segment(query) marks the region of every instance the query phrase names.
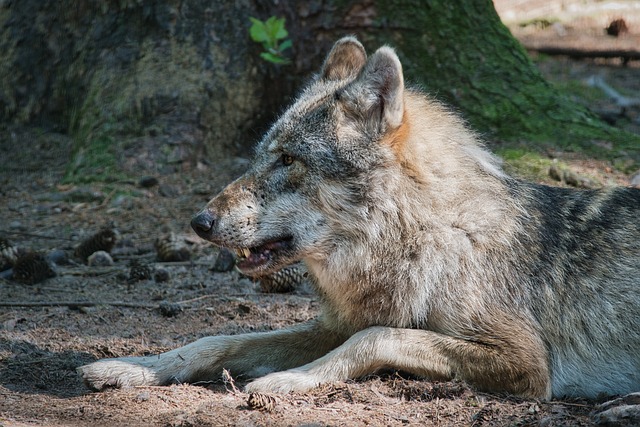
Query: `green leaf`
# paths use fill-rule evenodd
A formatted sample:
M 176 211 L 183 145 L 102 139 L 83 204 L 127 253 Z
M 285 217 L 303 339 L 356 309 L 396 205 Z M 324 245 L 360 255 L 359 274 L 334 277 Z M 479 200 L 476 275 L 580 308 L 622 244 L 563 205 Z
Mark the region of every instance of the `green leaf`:
M 285 23 L 285 18 L 278 18 L 272 15 L 265 23 L 266 30 L 273 45 L 275 45 L 277 40 L 281 39 L 289 35 L 284 27 Z
M 292 40 L 284 40 L 288 35 L 285 25 L 285 18 L 278 18 L 272 15 L 265 22 L 253 17 L 249 18 L 253 25 L 249 29 L 252 40 L 261 44 L 265 51 L 260 56 L 265 60 L 277 64 L 287 64 L 291 61 L 282 55 L 282 51 L 292 47 Z M 283 40 L 281 44 L 278 47 L 278 40 Z
M 276 19 L 276 25 L 274 28 L 274 39 L 277 40 L 283 39 L 287 37 L 288 36 L 288 32 L 285 28 L 285 18 L 280 18 L 282 19 Z
M 252 40 L 256 42 L 269 42 L 269 33 L 265 23 L 256 18 L 250 17 L 252 24 L 249 30 Z
M 286 64 L 290 63 L 290 59 L 275 55 L 272 53 L 268 52 L 264 52 L 259 55 L 265 60 L 276 64 Z
M 292 43 L 291 39 L 287 39 L 280 44 L 279 49 L 281 51 L 283 51 L 292 47 Z

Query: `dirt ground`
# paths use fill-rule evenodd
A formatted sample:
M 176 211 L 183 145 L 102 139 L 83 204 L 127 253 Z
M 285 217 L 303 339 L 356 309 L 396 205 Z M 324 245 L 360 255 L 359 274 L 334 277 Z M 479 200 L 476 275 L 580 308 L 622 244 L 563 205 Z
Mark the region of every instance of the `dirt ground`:
M 261 409 L 250 407 L 241 389 L 242 379 L 208 384 L 144 387 L 95 393 L 84 387 L 74 368 L 104 357 L 153 354 L 179 346 L 208 335 L 272 330 L 312 318 L 319 311 L 316 299 L 304 285 L 289 294 L 262 294 L 258 284 L 236 273 L 211 271 L 219 250 L 203 243 L 188 229 L 189 218 L 246 166 L 246 159 L 234 159 L 222 164 L 186 163 L 170 171 L 140 171 L 140 176 L 153 173 L 160 183 L 145 189 L 135 180 L 85 186 L 60 184 L 73 144 L 67 136 L 11 127 L 0 129 L 0 235 L 20 248 L 48 252 L 58 249 L 70 254 L 81 241 L 106 226 L 114 226 L 119 233 L 112 267 L 90 267 L 73 261 L 57 263 L 57 276 L 31 286 L 0 278 L 0 426 L 70 426 L 134 425 L 157 426 L 245 426 L 280 425 L 303 426 L 395 425 L 476 426 L 591 426 L 589 415 L 598 402 L 579 400 L 540 402 L 477 392 L 460 383 L 432 383 L 392 372 L 320 388 L 309 393 L 275 396 Z M 551 58 L 541 63 L 542 71 L 556 81 L 585 78 L 592 74 L 605 75 L 615 88 L 638 94 L 639 66 Z M 628 184 L 634 174 L 618 172 L 607 162 L 561 153 L 553 153 L 577 172 L 599 177 L 603 183 Z M 191 250 L 190 262 L 157 262 L 153 241 L 169 229 Z M 169 280 L 129 280 L 131 262 L 150 267 L 152 275 L 160 269 L 169 273 Z M 637 115 L 622 121 L 635 131 Z

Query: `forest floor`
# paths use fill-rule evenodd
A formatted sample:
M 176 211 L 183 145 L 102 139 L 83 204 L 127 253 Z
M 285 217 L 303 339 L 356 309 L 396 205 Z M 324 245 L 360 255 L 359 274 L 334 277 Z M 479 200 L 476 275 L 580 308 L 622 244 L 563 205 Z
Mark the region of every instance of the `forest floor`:
M 160 183 L 145 189 L 136 180 L 82 185 L 60 184 L 73 147 L 68 136 L 6 126 L 0 130 L 0 218 L 0 235 L 19 247 L 48 253 L 59 248 L 70 254 L 78 243 L 105 226 L 116 226 L 119 234 L 112 267 L 91 268 L 72 262 L 58 265 L 57 276 L 29 286 L 0 278 L 0 426 L 70 426 L 134 425 L 157 426 L 280 425 L 303 426 L 395 425 L 476 426 L 591 426 L 590 414 L 598 402 L 582 400 L 538 401 L 517 399 L 510 396 L 480 393 L 458 382 L 433 383 L 391 372 L 328 386 L 310 392 L 276 396 L 271 410 L 251 408 L 237 378 L 238 391 L 232 383 L 143 387 L 94 393 L 85 388 L 74 368 L 101 358 L 152 354 L 180 346 L 204 336 L 272 330 L 312 318 L 318 313 L 318 301 L 305 285 L 288 294 L 262 293 L 258 284 L 234 272 L 211 272 L 218 250 L 202 242 L 188 229 L 191 216 L 246 166 L 246 159 L 235 159 L 215 165 L 199 162 L 155 175 Z M 632 62 L 625 67 L 609 61 L 544 58 L 537 61 L 548 79 L 577 89 L 592 75 L 605 76 L 608 84 L 627 94 L 640 94 L 640 63 Z M 610 160 L 591 158 L 587 155 L 554 151 L 546 154 L 550 162 L 557 158 L 578 176 L 590 177 L 592 185 L 629 185 L 636 171 L 617 168 Z M 153 240 L 169 229 L 190 248 L 191 260 L 187 262 L 158 263 Z M 128 279 L 131 261 L 169 273 L 167 281 Z M 621 126 L 638 133 L 638 110 L 629 109 L 619 117 Z M 593 96 L 585 98 L 595 110 L 617 109 L 609 99 Z M 542 173 L 535 179 L 555 185 L 565 185 Z

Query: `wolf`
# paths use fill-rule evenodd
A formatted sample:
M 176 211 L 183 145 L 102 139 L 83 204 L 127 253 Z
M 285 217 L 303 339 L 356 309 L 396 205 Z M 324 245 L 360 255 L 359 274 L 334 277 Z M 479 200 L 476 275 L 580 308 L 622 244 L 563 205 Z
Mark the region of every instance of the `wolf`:
M 246 391 L 280 393 L 308 390 L 321 384 L 356 378 L 384 369 L 395 369 L 433 380 L 461 379 L 481 391 L 509 393 L 527 398 L 612 395 L 640 391 L 640 191 L 629 187 L 586 191 L 550 187 L 511 178 L 460 117 L 419 90 L 405 86 L 401 63 L 394 49 L 384 45 L 369 57 L 359 40 L 346 36 L 334 45 L 317 74 L 259 142 L 250 169 L 216 196 L 192 220 L 191 225 L 201 238 L 238 252 L 237 269 L 252 276 L 266 275 L 300 260 L 305 262 L 322 307 L 319 317 L 283 330 L 202 338 L 188 345 L 154 356 L 105 359 L 78 368 L 86 384 L 93 389 L 215 380 L 225 368 L 233 375 L 254 379 L 246 384 Z

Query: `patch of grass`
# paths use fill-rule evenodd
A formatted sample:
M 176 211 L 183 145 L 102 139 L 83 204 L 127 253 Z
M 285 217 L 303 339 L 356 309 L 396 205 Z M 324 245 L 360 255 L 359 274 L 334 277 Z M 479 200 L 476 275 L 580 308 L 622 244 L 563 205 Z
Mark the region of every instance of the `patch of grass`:
M 128 69 L 115 69 L 105 66 L 95 69 L 83 103 L 70 112 L 70 129 L 75 141 L 74 156 L 68 167 L 65 179 L 66 183 L 109 182 L 126 179 L 126 175 L 119 166 L 118 156 L 127 140 L 143 134 L 154 118 L 181 108 L 197 108 L 206 101 L 205 83 L 211 79 L 203 74 L 201 62 L 195 48 L 187 43 L 181 44 L 174 40 L 167 45 L 158 46 L 151 41 L 143 41 L 138 61 Z
M 73 158 L 68 167 L 62 182 L 75 184 L 95 182 L 112 182 L 125 179 L 126 175 L 121 171 L 117 164 L 116 157 L 116 149 L 114 139 L 106 135 L 102 135 L 85 143 L 77 149 Z
M 549 168 L 554 161 L 534 151 L 519 147 L 502 147 L 495 150 L 495 153 L 505 161 L 504 167 L 507 172 L 525 179 L 535 181 L 548 180 L 548 174 Z

